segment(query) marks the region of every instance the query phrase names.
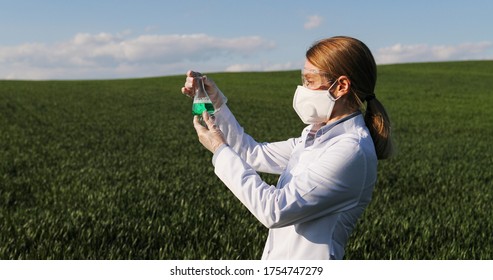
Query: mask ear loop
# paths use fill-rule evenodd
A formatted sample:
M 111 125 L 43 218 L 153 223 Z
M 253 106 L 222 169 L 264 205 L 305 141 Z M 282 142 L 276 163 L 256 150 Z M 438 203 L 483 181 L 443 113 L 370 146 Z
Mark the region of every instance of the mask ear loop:
M 333 101 L 337 101 L 341 96 L 340 96 L 336 98 L 333 97 L 330 91 L 333 86 L 337 83 L 338 83 L 338 79 L 336 79 L 332 85 L 331 85 L 327 91 L 330 99 L 331 97 Z
M 331 108 L 329 111 L 330 111 L 326 117 L 328 120 L 333 112 L 333 108 L 335 104 L 335 102 L 342 96 L 340 96 L 336 98 L 333 97 L 330 91 L 335 84 L 338 83 L 338 79 L 337 78 L 327 90 L 327 95 L 330 100 L 329 100 Z

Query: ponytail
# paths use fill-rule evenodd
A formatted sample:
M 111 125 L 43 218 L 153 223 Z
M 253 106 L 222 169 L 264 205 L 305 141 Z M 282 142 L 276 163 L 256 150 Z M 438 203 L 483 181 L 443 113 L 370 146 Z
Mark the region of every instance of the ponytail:
M 382 104 L 375 97 L 373 93 L 366 98 L 366 110 L 364 118 L 366 126 L 368 127 L 371 136 L 373 140 L 378 160 L 379 159 L 386 159 L 392 156 L 394 152 L 393 146 L 391 138 L 391 129 L 390 120 L 388 115 L 385 109 Z

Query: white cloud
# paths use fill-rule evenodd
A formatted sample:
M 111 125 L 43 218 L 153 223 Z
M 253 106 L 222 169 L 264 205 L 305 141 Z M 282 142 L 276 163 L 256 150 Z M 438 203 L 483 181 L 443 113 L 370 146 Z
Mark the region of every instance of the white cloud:
M 320 26 L 323 20 L 322 16 L 314 15 L 308 17 L 308 21 L 304 23 L 304 28 L 308 30 L 316 28 Z
M 480 42 L 476 43 L 465 43 L 457 45 L 436 45 L 420 44 L 410 45 L 396 44 L 392 46 L 382 48 L 377 50 L 375 54 L 375 59 L 378 64 L 384 64 L 410 62 L 442 61 L 465 60 L 472 60 L 493 59 L 493 42 Z
M 259 64 L 235 64 L 228 66 L 226 69 L 227 72 L 241 72 L 256 71 L 260 71 L 262 68 L 263 67 Z
M 79 33 L 68 41 L 51 44 L 37 43 L 4 47 L 0 46 L 0 79 L 12 78 L 23 79 L 66 79 L 124 77 L 153 76 L 171 74 L 178 72 L 182 73 L 188 69 L 185 63 L 210 61 L 217 58 L 249 56 L 275 48 L 274 43 L 257 36 L 229 38 L 223 38 L 215 37 L 204 34 L 178 35 L 144 35 L 128 37 L 129 32 L 121 34 L 102 33 L 96 34 Z
M 295 65 L 300 65 L 292 62 L 285 62 L 287 63 L 273 64 L 268 63 L 258 64 L 234 64 L 227 67 L 225 71 L 230 72 L 238 72 L 259 71 L 278 71 L 291 70 L 295 68 L 294 64 Z
M 274 42 L 257 36 L 228 38 L 215 37 L 206 34 L 164 35 L 143 34 L 134 36 L 130 30 L 118 34 L 104 33 L 94 34 L 80 33 L 65 41 L 54 43 L 29 43 L 12 46 L 0 46 L 0 79 L 99 79 L 156 76 L 168 75 L 185 73 L 189 68 L 207 72 L 234 71 L 278 71 L 298 68 L 303 62 L 283 62 L 275 59 L 269 52 L 277 48 Z M 398 44 L 378 49 L 374 52 L 377 64 L 433 61 L 485 59 L 493 59 L 493 41 L 452 45 Z M 300 54 L 294 54 L 290 59 Z

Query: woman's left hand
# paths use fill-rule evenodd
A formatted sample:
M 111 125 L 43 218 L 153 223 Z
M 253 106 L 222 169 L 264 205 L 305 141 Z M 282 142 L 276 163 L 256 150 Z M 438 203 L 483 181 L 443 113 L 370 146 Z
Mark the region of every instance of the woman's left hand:
M 185 95 L 193 99 L 195 93 L 194 91 L 194 87 L 198 79 L 202 79 L 205 87 L 205 89 L 209 96 L 212 102 L 215 109 L 218 110 L 221 106 L 227 102 L 227 98 L 226 97 L 217 86 L 214 81 L 201 73 L 195 71 L 189 70 L 186 75 L 187 75 L 184 86 L 181 88 L 181 92 Z
M 199 139 L 199 142 L 206 148 L 213 153 L 223 144 L 227 144 L 224 135 L 220 129 L 215 125 L 212 117 L 205 111 L 204 111 L 202 115 L 204 121 L 206 125 L 205 128 L 199 121 L 199 117 L 194 115 L 193 123 Z

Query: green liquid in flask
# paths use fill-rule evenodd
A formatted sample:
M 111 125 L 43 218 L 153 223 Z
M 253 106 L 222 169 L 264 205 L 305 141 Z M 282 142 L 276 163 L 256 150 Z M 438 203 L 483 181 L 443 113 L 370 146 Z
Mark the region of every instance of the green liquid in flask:
M 211 116 L 213 115 L 215 110 L 213 105 L 210 100 L 194 100 L 192 108 L 192 114 L 195 115 L 201 116 L 204 111 L 207 111 Z

